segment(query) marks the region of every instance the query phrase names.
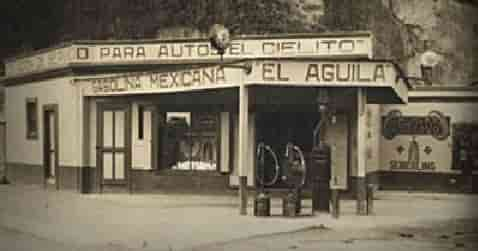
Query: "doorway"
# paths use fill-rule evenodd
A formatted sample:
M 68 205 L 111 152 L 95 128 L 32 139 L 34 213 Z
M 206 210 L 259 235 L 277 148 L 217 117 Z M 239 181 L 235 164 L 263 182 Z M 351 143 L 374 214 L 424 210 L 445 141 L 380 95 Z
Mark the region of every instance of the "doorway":
M 256 117 L 256 145 L 262 143 L 269 146 L 276 156 L 281 168 L 277 177 L 281 177 L 284 173 L 282 161 L 285 161 L 286 146 L 289 142 L 301 149 L 306 159 L 313 147 L 313 134 L 314 128 L 319 120 L 319 115 L 317 112 L 305 111 L 279 111 L 275 112 L 259 112 Z M 270 180 L 277 176 L 274 169 L 274 160 L 270 154 L 265 155 L 265 167 L 262 173 L 259 174 L 267 180 Z M 280 178 L 270 187 L 283 187 L 288 186 Z
M 97 121 L 97 175 L 100 191 L 102 193 L 104 185 L 112 185 L 127 186 L 131 189 L 129 180 L 131 168 L 131 129 L 130 104 L 102 104 L 98 104 Z
M 52 104 L 48 105 L 43 105 L 43 123 L 44 133 L 43 131 L 44 141 L 43 149 L 44 155 L 44 159 L 43 163 L 44 169 L 44 183 L 45 187 L 48 185 L 54 185 L 58 191 L 60 187 L 59 180 L 59 144 L 58 105 L 56 104 Z

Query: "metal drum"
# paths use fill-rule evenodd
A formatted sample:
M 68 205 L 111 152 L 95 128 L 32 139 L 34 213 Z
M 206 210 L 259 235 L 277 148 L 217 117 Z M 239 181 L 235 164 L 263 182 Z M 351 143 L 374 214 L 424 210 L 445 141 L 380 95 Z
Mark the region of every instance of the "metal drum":
M 311 160 L 309 166 L 313 188 L 312 193 L 313 210 L 318 211 L 329 212 L 330 194 L 331 162 L 330 157 L 331 153 L 329 145 L 323 143 L 318 145 L 313 148 L 311 156 Z
M 263 193 L 259 193 L 256 197 L 254 201 L 254 216 L 270 216 L 271 207 L 270 206 L 271 200 L 269 196 L 267 194 Z
M 298 197 L 298 193 L 296 192 L 290 191 L 283 199 L 283 216 L 290 217 L 294 217 L 298 215 L 299 214 L 298 209 L 298 202 L 299 198 Z

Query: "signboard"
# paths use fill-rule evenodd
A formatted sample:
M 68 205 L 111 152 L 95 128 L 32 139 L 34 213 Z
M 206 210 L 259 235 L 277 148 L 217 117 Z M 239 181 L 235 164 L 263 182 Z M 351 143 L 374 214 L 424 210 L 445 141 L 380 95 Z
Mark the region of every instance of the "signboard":
M 86 78 L 79 78 L 74 81 L 86 83 L 87 89 L 84 95 L 105 95 L 176 92 L 207 89 L 232 87 L 242 85 L 258 85 L 295 86 L 314 87 L 319 86 L 342 87 L 387 87 L 393 93 L 393 86 L 399 84 L 396 80 L 396 74 L 394 66 L 390 63 L 384 62 L 356 62 L 346 61 L 342 62 L 336 61 L 307 61 L 303 62 L 293 61 L 276 60 L 274 61 L 260 61 L 252 63 L 252 72 L 247 74 L 240 68 L 219 67 L 206 67 L 170 72 L 147 72 L 117 75 L 108 77 Z
M 86 83 L 84 94 L 88 96 L 120 95 L 125 94 L 160 93 L 188 91 L 208 89 L 223 88 L 234 86 L 238 86 L 241 80 L 242 71 L 235 69 L 216 67 L 206 67 L 172 72 L 147 72 L 118 75 L 108 77 L 76 79 L 75 82 Z
M 107 65 L 112 64 L 180 64 L 219 61 L 220 57 L 216 51 L 207 40 L 184 40 L 180 42 L 160 40 L 156 41 L 147 41 L 143 43 L 119 42 L 108 43 L 100 41 L 88 42 L 75 42 L 71 45 L 42 52 L 33 54 L 35 55 L 6 60 L 6 76 L 9 77 L 46 71 L 69 66 L 74 63 Z M 371 34 L 364 34 L 341 36 L 326 36 L 291 38 L 286 37 L 280 38 L 241 38 L 232 41 L 230 47 L 225 50 L 224 60 L 253 59 L 278 58 L 372 58 L 372 43 Z
M 432 111 L 426 116 L 402 116 L 401 112 L 397 110 L 392 110 L 386 116 L 382 118 L 382 132 L 384 137 L 389 140 L 398 135 L 430 135 L 439 140 L 445 140 L 450 134 L 450 118 L 437 111 Z
M 385 62 L 337 61 L 307 61 L 303 62 L 287 61 L 265 61 L 254 64 L 252 75 L 246 76 L 246 83 L 257 84 L 272 85 L 318 86 L 367 87 L 383 87 L 395 85 L 397 79 L 397 75 L 393 64 Z
M 70 46 L 64 47 L 50 50 L 38 53 L 32 56 L 25 57 L 21 57 L 15 60 L 7 60 L 5 64 L 5 73 L 7 77 L 14 76 L 30 74 L 34 73 L 43 72 L 49 70 L 64 68 L 68 66 L 70 62 L 74 61 L 76 57 L 74 48 Z
M 225 50 L 224 59 L 266 58 L 297 57 L 335 57 L 339 56 L 371 58 L 372 48 L 370 36 L 364 36 L 362 37 L 347 37 L 307 38 L 262 39 L 241 39 L 232 41 L 230 47 Z M 115 63 L 120 62 L 124 63 L 142 60 L 150 60 L 154 61 L 161 60 L 171 63 L 187 60 L 218 60 L 219 56 L 217 50 L 213 48 L 208 41 L 203 41 L 199 42 L 183 42 L 179 43 L 167 42 L 163 42 L 148 44 L 123 44 L 103 45 L 99 44 L 84 46 L 78 46 L 77 51 L 78 57 L 78 61 L 90 61 L 98 63 Z

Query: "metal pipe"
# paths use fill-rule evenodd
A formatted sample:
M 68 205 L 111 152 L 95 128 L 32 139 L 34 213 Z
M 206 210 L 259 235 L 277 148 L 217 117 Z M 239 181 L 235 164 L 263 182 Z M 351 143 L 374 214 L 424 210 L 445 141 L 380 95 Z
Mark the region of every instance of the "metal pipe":
M 322 111 L 320 121 L 319 121 L 314 129 L 313 134 L 313 146 L 317 146 L 317 135 L 319 134 L 319 143 L 323 141 L 320 136 L 320 132 L 324 125 L 325 125 L 327 116 L 325 111 Z

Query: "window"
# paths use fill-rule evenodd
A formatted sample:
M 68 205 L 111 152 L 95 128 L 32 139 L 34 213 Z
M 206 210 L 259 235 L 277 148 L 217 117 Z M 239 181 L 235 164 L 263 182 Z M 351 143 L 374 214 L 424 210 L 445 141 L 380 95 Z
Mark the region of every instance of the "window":
M 27 119 L 26 124 L 27 131 L 26 133 L 27 139 L 37 139 L 38 137 L 38 120 L 37 103 L 37 99 L 35 98 L 27 98 L 26 103 L 26 115 Z
M 143 140 L 144 138 L 144 107 L 141 105 L 139 105 L 138 108 L 138 138 L 139 140 Z
M 218 114 L 207 112 L 166 112 L 166 123 L 167 131 L 165 145 L 164 145 L 166 156 L 169 159 L 163 165 L 164 168 L 175 170 L 217 170 L 218 132 Z

